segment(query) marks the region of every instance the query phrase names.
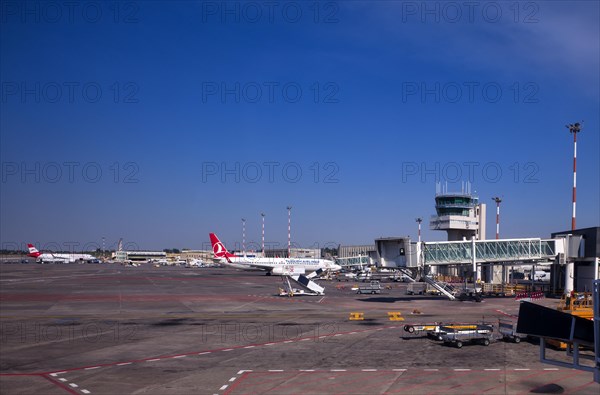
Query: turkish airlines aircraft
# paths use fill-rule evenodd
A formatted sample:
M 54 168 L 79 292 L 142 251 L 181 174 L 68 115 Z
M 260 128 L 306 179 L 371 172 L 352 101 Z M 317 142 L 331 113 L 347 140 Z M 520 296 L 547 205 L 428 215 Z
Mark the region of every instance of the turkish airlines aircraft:
M 302 274 L 322 270 L 335 272 L 341 270 L 341 266 L 330 260 L 305 258 L 273 258 L 240 256 L 229 253 L 223 244 L 213 232 L 209 234 L 213 250 L 214 257 L 220 259 L 223 264 L 233 267 L 243 269 L 259 269 L 266 270 L 268 275 L 275 274 L 279 275 L 288 274 Z
M 79 260 L 84 261 L 91 261 L 97 259 L 91 255 L 87 254 L 66 254 L 56 253 L 58 254 L 50 253 L 41 253 L 37 250 L 33 244 L 28 244 L 29 253 L 28 256 L 36 258 L 36 262 L 41 263 L 73 263 Z

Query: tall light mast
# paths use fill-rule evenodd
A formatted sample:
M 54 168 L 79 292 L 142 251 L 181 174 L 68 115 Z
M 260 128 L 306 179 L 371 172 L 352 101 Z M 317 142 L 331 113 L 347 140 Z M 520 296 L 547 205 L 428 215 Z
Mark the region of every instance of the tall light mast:
M 572 202 L 572 230 L 575 230 L 576 226 L 576 170 L 577 148 L 577 134 L 582 130 L 582 126 L 578 121 L 577 123 L 566 125 L 566 126 L 573 135 L 574 141 L 573 171 L 573 179 Z
M 496 238 L 498 241 L 499 237 L 499 228 L 500 208 L 500 204 L 502 201 L 503 200 L 499 197 L 494 197 L 491 199 L 495 201 L 497 206 L 496 215 Z
M 288 257 L 291 257 L 291 212 L 292 206 L 287 206 L 288 214 Z

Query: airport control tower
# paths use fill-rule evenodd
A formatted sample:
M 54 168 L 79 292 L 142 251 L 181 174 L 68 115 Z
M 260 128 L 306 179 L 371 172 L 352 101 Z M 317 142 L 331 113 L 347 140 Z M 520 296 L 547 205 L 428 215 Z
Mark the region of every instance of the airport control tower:
M 448 241 L 457 241 L 465 239 L 470 240 L 474 235 L 477 240 L 485 240 L 485 234 L 486 224 L 485 220 L 486 212 L 486 205 L 479 202 L 477 196 L 471 193 L 471 186 L 468 181 L 462 185 L 461 192 L 448 192 L 447 187 L 438 183 L 436 186 L 436 194 L 435 198 L 436 206 L 436 215 L 432 216 L 430 220 L 430 230 L 443 230 L 447 232 L 447 237 Z

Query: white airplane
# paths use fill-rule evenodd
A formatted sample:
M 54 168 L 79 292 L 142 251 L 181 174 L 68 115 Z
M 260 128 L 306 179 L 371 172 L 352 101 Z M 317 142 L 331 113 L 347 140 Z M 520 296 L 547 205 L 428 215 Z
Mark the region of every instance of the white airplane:
M 28 256 L 35 258 L 37 263 L 73 263 L 77 261 L 92 261 L 98 259 L 93 256 L 89 254 L 68 254 L 56 253 L 58 254 L 50 253 L 41 253 L 37 250 L 33 244 L 28 244 L 29 253 Z
M 325 271 L 336 272 L 341 270 L 341 266 L 330 260 L 321 259 L 299 258 L 278 258 L 256 257 L 240 256 L 229 253 L 223 244 L 213 232 L 209 234 L 213 250 L 214 257 L 220 259 L 223 264 L 240 269 L 257 269 L 266 270 L 268 275 L 274 274 L 279 275 L 303 274 L 318 271 Z

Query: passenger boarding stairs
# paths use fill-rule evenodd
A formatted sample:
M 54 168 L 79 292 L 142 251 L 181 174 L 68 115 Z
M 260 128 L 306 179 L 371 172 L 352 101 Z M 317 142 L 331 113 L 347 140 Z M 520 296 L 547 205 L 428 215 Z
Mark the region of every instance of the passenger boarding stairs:
M 299 274 L 292 274 L 284 276 L 284 282 L 287 282 L 287 290 L 289 295 L 292 296 L 295 294 L 316 295 L 324 295 L 324 288 L 312 280 L 322 274 L 323 270 L 320 269 L 308 275 Z M 304 292 L 294 292 L 295 288 L 291 286 L 290 279 Z
M 424 282 L 425 282 L 429 284 L 441 293 L 443 294 L 451 300 L 455 300 L 456 299 L 455 295 L 456 291 L 455 291 L 454 287 L 447 283 L 443 282 L 439 282 L 427 276 L 423 276 L 422 278 Z
M 404 274 L 409 281 L 412 282 L 416 282 L 416 280 L 414 274 L 410 269 L 404 268 L 399 268 L 400 273 Z

